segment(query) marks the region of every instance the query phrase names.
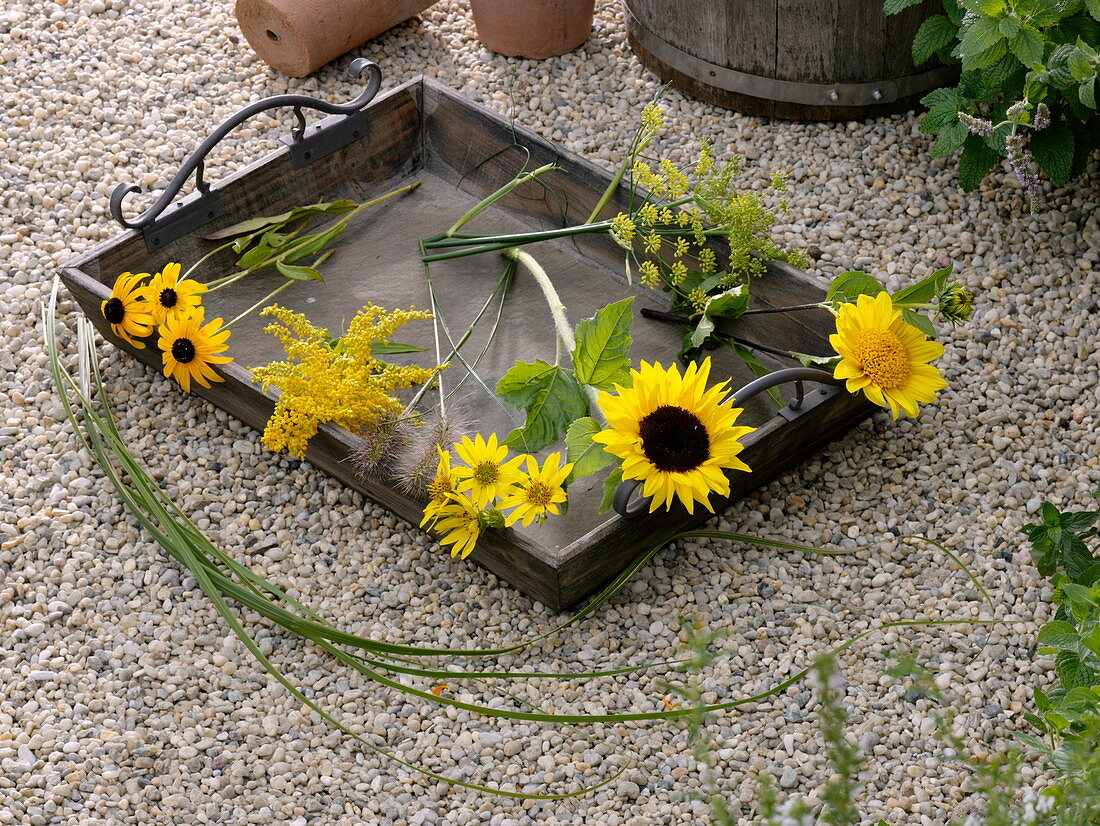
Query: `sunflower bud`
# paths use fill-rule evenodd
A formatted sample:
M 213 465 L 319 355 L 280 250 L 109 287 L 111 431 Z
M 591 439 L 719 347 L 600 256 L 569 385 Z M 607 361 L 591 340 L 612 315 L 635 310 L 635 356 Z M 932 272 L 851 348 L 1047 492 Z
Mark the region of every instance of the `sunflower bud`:
M 480 518 L 481 523 L 486 527 L 491 528 L 503 528 L 505 525 L 505 518 L 501 511 L 495 508 L 490 508 L 482 511 Z
M 945 288 L 938 300 L 938 308 L 939 316 L 952 324 L 960 324 L 968 320 L 973 315 L 973 294 L 959 283 L 953 283 Z

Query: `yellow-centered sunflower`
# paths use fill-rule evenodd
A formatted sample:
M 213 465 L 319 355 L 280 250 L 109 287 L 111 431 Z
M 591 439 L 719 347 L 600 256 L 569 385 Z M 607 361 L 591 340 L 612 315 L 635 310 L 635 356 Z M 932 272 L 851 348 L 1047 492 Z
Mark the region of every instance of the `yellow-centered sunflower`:
M 113 333 L 137 349 L 145 349 L 145 344 L 136 338 L 149 336 L 152 332 L 152 318 L 148 296 L 148 286 L 141 286 L 141 281 L 149 277 L 148 273 L 135 273 L 125 272 L 118 277 L 113 287 L 109 298 L 101 303 L 101 311 L 105 320 L 110 324 Z
M 533 456 L 525 455 L 527 470 L 518 483 L 502 498 L 500 509 L 515 508 L 506 518 L 505 523 L 508 527 L 521 520 L 525 527 L 537 519 L 541 523 L 549 513 L 555 515 L 560 513 L 558 505 L 568 498 L 563 486 L 574 465 L 570 462 L 561 467 L 561 454 L 557 452 L 548 455 L 541 469 Z
M 440 507 L 433 529 L 441 535 L 440 544 L 452 546 L 451 556 L 464 558 L 470 554 L 474 548 L 481 531 L 480 510 L 469 498 L 460 493 L 450 493 L 446 503 Z
M 593 440 L 604 445 L 606 450 L 621 459 L 624 479 L 641 480 L 643 496 L 652 496 L 651 513 L 663 504 L 668 509 L 677 496 L 690 514 L 698 501 L 713 513 L 708 496 L 713 492 L 726 497 L 730 490 L 726 469 L 751 471 L 737 456 L 744 449 L 740 440 L 755 428 L 734 425 L 742 409 L 732 407 L 725 398 L 728 391 L 727 382 L 706 388 L 711 363 L 708 357 L 701 364 L 691 363 L 681 377 L 678 367 L 642 362 L 640 370 L 632 370 L 633 387 L 626 388 L 616 385 L 616 395 L 600 392 L 599 402 L 610 427 L 593 436 Z
M 519 456 L 507 460 L 508 448 L 499 444 L 495 433 L 486 441 L 479 433 L 473 440 L 466 436 L 454 446 L 459 458 L 468 465 L 456 467 L 454 471 L 459 480 L 458 491 L 467 494 L 479 508 L 487 507 L 498 497 L 502 495 L 523 476 L 518 467 L 523 457 Z
M 441 511 L 450 500 L 450 495 L 456 492 L 459 479 L 451 467 L 451 457 L 449 452 L 444 451 L 437 444 L 436 448 L 439 454 L 439 462 L 435 478 L 426 486 L 430 499 L 424 509 L 424 516 L 419 527 L 426 527 L 437 520 Z
M 901 411 L 912 417 L 918 416 L 918 402 L 932 402 L 939 390 L 947 386 L 939 370 L 928 363 L 942 355 L 944 349 L 942 344 L 928 340 L 920 330 L 904 321 L 900 310 L 895 308 L 889 295 L 884 292 L 874 296 L 860 295 L 855 304 L 847 303 L 841 306 L 837 320 L 837 333 L 830 336 L 830 344 L 841 358 L 834 371 L 834 378 L 846 380 L 847 390 L 852 393 L 862 392 L 874 403 L 890 410 L 895 420 Z
M 165 376 L 176 379 L 185 391 L 189 391 L 192 379 L 208 389 L 211 381 L 224 381 L 210 365 L 230 363 L 231 357 L 219 355 L 229 349 L 226 343 L 232 332 L 228 330 L 221 330 L 221 317 L 203 325 L 203 312 L 201 308 L 195 314 L 166 321 L 160 328 L 159 346 L 161 350 Z
M 168 320 L 190 315 L 201 307 L 201 294 L 207 291 L 206 285 L 190 279 L 180 279 L 181 267 L 179 263 L 168 263 L 162 271 L 153 276 L 148 288 L 153 324 L 162 325 Z

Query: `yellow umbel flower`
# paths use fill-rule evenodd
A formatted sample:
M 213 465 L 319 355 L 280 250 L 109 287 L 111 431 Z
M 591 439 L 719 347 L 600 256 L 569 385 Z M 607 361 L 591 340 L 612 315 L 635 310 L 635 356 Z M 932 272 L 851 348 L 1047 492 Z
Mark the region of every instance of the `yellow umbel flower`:
M 704 247 L 699 250 L 698 258 L 701 271 L 705 273 L 714 273 L 717 269 L 717 265 L 716 254 L 712 248 Z
M 636 215 L 639 223 L 646 226 L 651 226 L 659 222 L 660 217 L 660 213 L 655 204 L 651 202 L 647 202 L 637 211 Z
M 207 291 L 206 285 L 190 279 L 180 280 L 181 265 L 177 263 L 168 263 L 162 271 L 154 275 L 148 287 L 148 292 L 153 323 L 160 326 L 170 319 L 174 320 L 190 315 L 201 307 L 201 294 Z
M 204 388 L 210 388 L 210 382 L 219 382 L 225 380 L 215 372 L 211 365 L 232 362 L 232 357 L 222 355 L 228 348 L 226 343 L 231 334 L 230 330 L 222 330 L 222 319 L 218 318 L 204 325 L 204 311 L 200 308 L 189 315 L 170 318 L 161 325 L 158 345 L 162 351 L 162 359 L 165 376 L 176 380 L 185 391 L 189 391 L 192 378 Z
M 451 458 L 450 454 L 437 445 L 436 448 L 439 454 L 439 463 L 435 477 L 432 482 L 426 485 L 430 500 L 424 509 L 424 516 L 419 527 L 426 527 L 437 520 L 442 509 L 450 500 L 450 496 L 457 491 L 458 477 L 454 472 L 451 466 Z
M 469 494 L 478 507 L 487 507 L 523 477 L 519 467 L 522 455 L 507 460 L 508 448 L 499 444 L 495 432 L 486 440 L 478 433 L 473 440 L 466 436 L 454 446 L 455 451 L 467 467 L 458 466 L 453 470 L 459 481 L 457 491 Z
M 645 253 L 654 255 L 660 253 L 662 246 L 662 237 L 658 233 L 654 232 L 647 235 L 643 235 L 643 248 Z
M 675 261 L 670 268 L 669 281 L 674 285 L 678 285 L 683 282 L 687 275 L 687 268 L 683 261 Z
M 837 319 L 837 333 L 830 336 L 830 344 L 842 358 L 834 370 L 834 378 L 846 380 L 847 391 L 854 393 L 861 391 L 874 403 L 890 410 L 894 419 L 898 418 L 901 411 L 912 417 L 918 416 L 918 402 L 933 402 L 938 391 L 948 385 L 938 370 L 929 363 L 943 354 L 943 345 L 927 339 L 921 331 L 904 321 L 900 310 L 895 308 L 889 295 L 883 291 L 876 296 L 860 295 L 855 304 L 848 303 L 841 306 Z
M 625 213 L 619 213 L 611 222 L 610 228 L 612 236 L 617 243 L 628 250 L 631 246 L 637 230 L 636 226 L 631 216 Z
M 452 558 L 458 556 L 465 558 L 471 553 L 475 546 L 481 530 L 481 511 L 469 498 L 460 493 L 451 493 L 447 502 L 439 510 L 433 528 L 440 536 L 440 544 L 452 546 L 451 553 Z
M 504 521 L 507 527 L 520 520 L 525 527 L 537 519 L 541 523 L 548 514 L 556 515 L 560 513 L 558 505 L 568 499 L 563 484 L 574 466 L 571 462 L 562 466 L 560 451 L 549 454 L 541 468 L 535 458 L 529 455 L 524 455 L 527 467 L 526 473 L 500 503 L 500 509 L 515 508 Z
M 726 469 L 751 470 L 737 457 L 743 448 L 741 440 L 755 428 L 734 426 L 742 410 L 731 406 L 725 398 L 728 381 L 706 389 L 711 363 L 708 357 L 702 364 L 691 363 L 682 376 L 675 364 L 666 369 L 659 364 L 642 362 L 640 370 L 632 370 L 632 387 L 624 388 L 616 385 L 616 394 L 600 393 L 599 402 L 610 427 L 593 436 L 593 440 L 604 445 L 607 451 L 622 460 L 623 478 L 643 481 L 642 494 L 652 497 L 651 512 L 663 505 L 668 509 L 677 496 L 690 514 L 698 501 L 713 512 L 709 499 L 711 492 L 727 497 L 730 490 Z
M 142 280 L 149 277 L 148 273 L 136 273 L 125 272 L 117 278 L 108 299 L 101 303 L 101 313 L 110 326 L 113 333 L 137 349 L 145 349 L 145 344 L 136 338 L 149 336 L 152 332 L 152 317 L 148 300 L 148 286 L 141 286 Z
M 272 451 L 285 450 L 293 456 L 304 457 L 307 444 L 322 423 L 330 422 L 354 432 L 373 424 L 386 414 L 400 414 L 404 406 L 392 392 L 429 382 L 441 368 L 426 368 L 415 365 L 397 365 L 379 360 L 372 355 L 372 345 L 390 341 L 397 328 L 413 320 L 432 318 L 429 313 L 414 310 L 389 312 L 375 305 L 367 305 L 353 318 L 345 335 L 334 345 L 328 330 L 312 325 L 305 316 L 275 305 L 260 313 L 277 319 L 264 330 L 276 336 L 283 344 L 288 360 L 253 369 L 253 380 L 267 387 L 276 386 L 281 392 L 261 440 L 265 447 Z
M 641 274 L 640 280 L 643 286 L 654 288 L 658 287 L 661 282 L 660 273 L 656 264 L 652 261 L 646 260 L 639 265 L 639 270 Z
M 709 297 L 705 291 L 698 287 L 693 287 L 687 297 L 687 298 L 697 312 L 702 312 L 705 310 Z
M 657 132 L 664 126 L 664 113 L 657 101 L 652 101 L 643 107 L 641 116 L 643 128 L 650 132 Z

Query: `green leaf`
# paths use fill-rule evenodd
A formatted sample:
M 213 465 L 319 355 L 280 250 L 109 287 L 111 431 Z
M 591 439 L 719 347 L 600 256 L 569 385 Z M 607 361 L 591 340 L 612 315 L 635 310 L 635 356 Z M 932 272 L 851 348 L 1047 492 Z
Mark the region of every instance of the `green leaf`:
M 945 288 L 948 280 L 953 271 L 953 263 L 947 267 L 939 270 L 915 283 L 899 291 L 891 297 L 896 307 L 908 304 L 923 304 L 932 303 Z
M 535 452 L 556 442 L 570 423 L 587 414 L 587 401 L 581 386 L 572 371 L 540 360 L 533 362 L 517 362 L 500 380 L 496 389 L 497 395 L 513 406 L 525 411 L 527 416 L 524 426 L 511 432 L 504 442 L 510 447 L 527 452 Z
M 323 281 L 322 275 L 317 271 L 309 267 L 299 266 L 293 266 L 277 260 L 276 267 L 280 274 L 289 279 L 297 281 Z
M 1049 746 L 1041 740 L 1029 734 L 1017 731 L 1012 731 L 1011 734 L 1019 740 L 1039 752 L 1049 754 L 1050 750 Z
M 1048 647 L 1057 651 L 1070 651 L 1075 652 L 1079 649 L 1080 637 L 1075 627 L 1068 623 L 1057 619 L 1047 623 L 1041 628 L 1037 637 L 1038 644 Z
M 934 324 L 923 314 L 910 309 L 903 309 L 902 314 L 903 320 L 907 323 L 923 332 L 931 338 L 935 338 L 937 334 Z
M 599 509 L 600 514 L 606 513 L 611 509 L 616 489 L 623 479 L 622 467 L 616 467 L 605 480 L 602 487 L 603 495 Z
M 608 391 L 612 390 L 615 384 L 626 385 L 630 380 L 630 362 L 629 355 L 632 344 L 630 330 L 633 319 L 631 309 L 634 298 L 630 297 L 608 305 L 598 311 L 592 318 L 581 321 L 576 328 L 576 347 L 572 354 L 577 379 L 581 382 Z
M 980 137 L 970 134 L 964 143 L 964 149 L 959 161 L 959 177 L 960 185 L 965 192 L 970 192 L 976 189 L 987 174 L 995 168 L 999 157 L 995 151 L 991 148 Z
M 883 7 L 883 12 L 885 16 L 891 16 L 897 14 L 914 5 L 918 4 L 922 0 L 884 0 Z
M 1020 28 L 1010 41 L 1010 50 L 1024 66 L 1031 67 L 1042 62 L 1045 51 L 1045 41 L 1039 32 L 1028 26 Z
M 961 35 L 959 51 L 966 68 L 970 68 L 970 62 L 975 58 L 1004 43 L 1006 38 L 1001 34 L 997 20 L 986 17 L 975 18 L 969 25 L 964 25 Z
M 1062 184 L 1067 183 L 1074 156 L 1074 134 L 1070 127 L 1060 122 L 1052 124 L 1043 130 L 1032 134 L 1030 141 L 1030 150 L 1041 170 L 1049 176 L 1055 183 Z
M 567 461 L 574 465 L 568 478 L 570 482 L 602 470 L 614 461 L 615 457 L 606 451 L 603 444 L 593 441 L 593 436 L 603 429 L 592 417 L 581 417 L 570 424 L 566 433 Z
M 274 250 L 266 245 L 261 243 L 246 252 L 240 257 L 236 263 L 237 267 L 243 269 L 249 269 L 258 265 L 270 257 L 274 254 Z
M 743 284 L 724 291 L 708 299 L 705 306 L 704 314 L 711 317 L 736 318 L 743 314 L 748 308 L 750 298 L 748 286 Z
M 955 122 L 944 126 L 939 132 L 931 148 L 931 157 L 945 157 L 952 154 L 962 147 L 970 133 L 966 125 L 957 120 Z
M 841 355 L 824 356 L 820 356 L 801 353 L 792 353 L 803 366 L 827 368 L 832 371 L 841 360 Z
M 1084 663 L 1076 653 L 1068 651 L 1062 651 L 1055 657 L 1055 668 L 1063 685 L 1068 688 L 1091 687 L 1097 679 L 1097 671 Z
M 393 355 L 420 352 L 426 351 L 428 348 L 425 347 L 395 342 L 378 342 L 370 345 L 370 352 L 372 356 L 383 355 Z
M 859 271 L 849 271 L 837 276 L 830 285 L 825 297 L 825 301 L 856 301 L 859 295 L 867 295 L 874 296 L 886 291 L 885 286 L 877 279 L 870 275 Z
M 1008 41 L 1002 39 L 992 47 L 984 51 L 970 57 L 965 60 L 964 65 L 968 70 L 978 70 L 986 68 L 996 63 L 1009 53 Z
M 1096 78 L 1091 78 L 1081 83 L 1078 89 L 1078 95 L 1082 104 L 1092 109 L 1097 109 L 1096 86 Z
M 221 240 L 256 231 L 271 226 L 286 224 L 302 218 L 323 214 L 337 215 L 349 212 L 359 206 L 353 201 L 344 199 L 331 202 L 298 207 L 288 212 L 273 216 L 258 217 L 247 220 L 202 237 L 207 240 Z
M 915 64 L 919 65 L 927 61 L 942 48 L 950 44 L 955 38 L 958 29 L 948 18 L 942 15 L 934 15 L 925 20 L 914 37 L 912 48 L 912 56 Z
M 1082 52 L 1079 48 L 1075 48 L 1069 55 L 1067 65 L 1075 81 L 1082 82 L 1095 76 L 1095 71 L 1090 61 Z
M 1100 0 L 1085 0 L 1085 4 L 1088 11 L 1091 16 L 1098 21 L 1100 21 Z
M 704 346 L 714 331 L 715 327 L 714 321 L 708 316 L 704 314 L 699 320 L 696 326 L 686 338 L 683 347 L 685 353 L 690 350 L 696 350 Z
M 285 247 L 281 254 L 282 260 L 288 263 L 292 263 L 306 257 L 312 257 L 321 251 L 328 243 L 341 235 L 347 229 L 347 223 L 339 223 L 324 231 L 303 236 Z

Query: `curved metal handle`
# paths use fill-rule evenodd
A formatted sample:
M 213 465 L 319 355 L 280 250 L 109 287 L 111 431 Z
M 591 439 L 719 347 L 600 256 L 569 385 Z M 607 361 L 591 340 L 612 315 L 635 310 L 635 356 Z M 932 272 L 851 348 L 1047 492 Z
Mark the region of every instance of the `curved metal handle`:
M 125 228 L 138 229 L 151 225 L 171 204 L 193 171 L 196 175 L 195 185 L 200 194 L 208 193 L 210 187 L 203 177 L 205 157 L 231 130 L 259 112 L 286 106 L 293 107 L 296 123 L 293 133 L 294 142 L 303 139 L 306 123 L 301 109 L 308 108 L 332 115 L 337 114 L 351 115 L 366 106 L 375 96 L 381 87 L 382 75 L 378 64 L 363 58 L 358 58 L 350 64 L 349 72 L 353 78 L 368 72 L 367 86 L 361 94 L 347 104 L 334 104 L 304 95 L 292 94 L 279 95 L 263 99 L 243 108 L 215 129 L 186 161 L 157 201 L 131 222 L 123 216 L 123 202 L 129 194 L 142 192 L 139 186 L 121 182 L 110 196 L 110 211 L 113 218 Z
M 731 402 L 743 404 L 753 397 L 771 388 L 791 381 L 795 382 L 795 399 L 789 403 L 788 409 L 795 411 L 801 410 L 805 402 L 805 393 L 804 382 L 812 381 L 823 384 L 836 385 L 844 385 L 843 380 L 835 379 L 831 373 L 822 369 L 806 367 L 793 367 L 776 371 L 756 379 L 735 392 L 730 398 Z M 616 488 L 612 503 L 613 508 L 622 518 L 634 518 L 649 512 L 652 497 L 635 495 L 641 484 L 639 480 L 623 480 Z

